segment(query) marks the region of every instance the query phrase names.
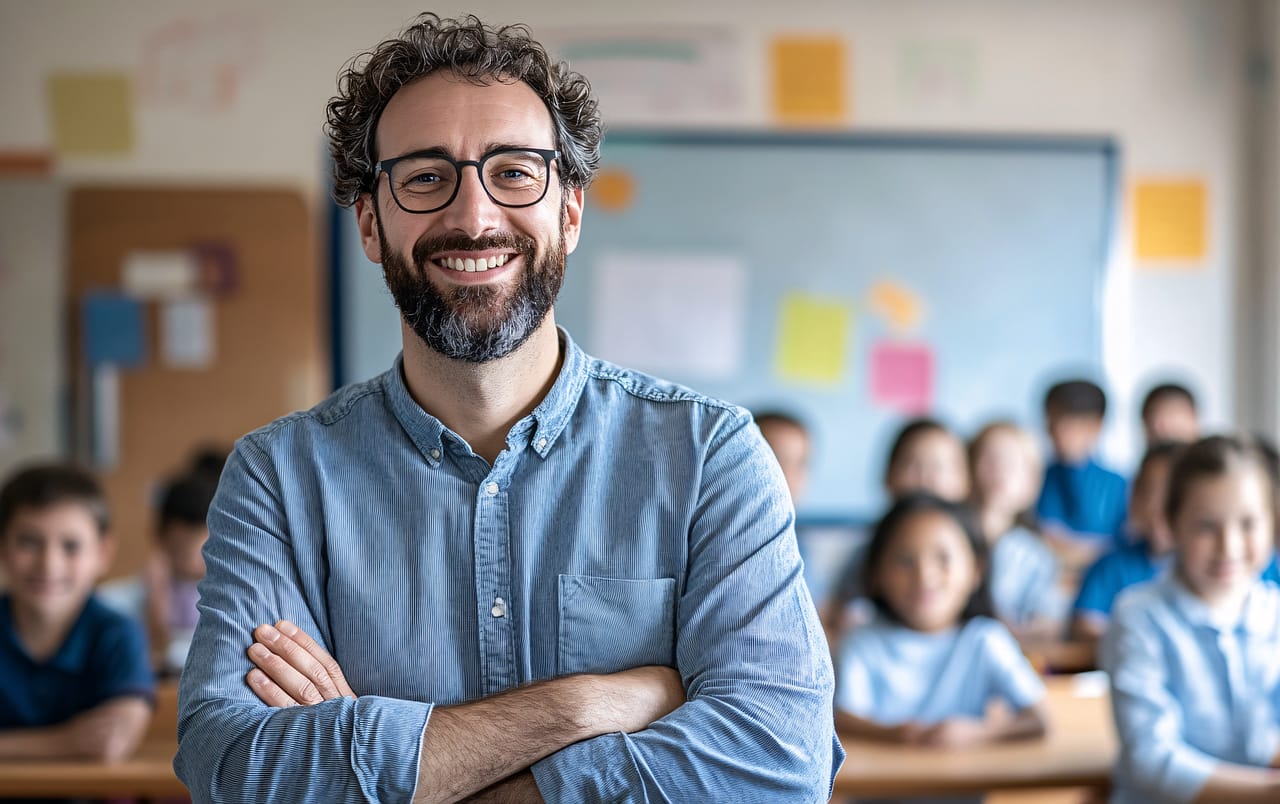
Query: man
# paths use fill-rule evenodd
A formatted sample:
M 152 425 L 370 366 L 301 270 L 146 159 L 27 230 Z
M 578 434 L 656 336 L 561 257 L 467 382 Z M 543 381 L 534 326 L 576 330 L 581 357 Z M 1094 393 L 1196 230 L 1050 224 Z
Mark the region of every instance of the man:
M 784 480 L 746 411 L 590 358 L 555 326 L 552 305 L 581 228 L 584 189 L 599 159 L 600 120 L 586 80 L 554 64 L 522 28 L 490 29 L 471 17 L 456 21 L 424 15 L 398 39 L 384 43 L 343 77 L 328 114 L 337 198 L 355 206 L 366 255 L 380 263 L 403 320 L 404 352 L 391 371 L 244 437 L 229 460 L 210 517 L 201 617 L 182 679 L 177 770 L 197 801 L 485 800 L 490 801 L 812 801 L 826 798 L 842 754 L 833 732 L 831 666 L 801 574 Z

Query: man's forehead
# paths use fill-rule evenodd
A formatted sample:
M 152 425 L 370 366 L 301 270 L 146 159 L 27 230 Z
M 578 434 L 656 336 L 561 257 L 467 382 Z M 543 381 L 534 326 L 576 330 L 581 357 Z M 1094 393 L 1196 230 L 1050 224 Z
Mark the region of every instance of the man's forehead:
M 530 86 L 522 81 L 491 79 L 482 84 L 445 72 L 439 72 L 418 79 L 402 87 L 389 101 L 379 121 L 376 137 L 379 158 L 386 158 L 419 149 L 442 148 L 461 158 L 463 150 L 478 154 L 494 145 L 520 145 L 532 147 L 552 147 L 552 123 L 547 107 Z

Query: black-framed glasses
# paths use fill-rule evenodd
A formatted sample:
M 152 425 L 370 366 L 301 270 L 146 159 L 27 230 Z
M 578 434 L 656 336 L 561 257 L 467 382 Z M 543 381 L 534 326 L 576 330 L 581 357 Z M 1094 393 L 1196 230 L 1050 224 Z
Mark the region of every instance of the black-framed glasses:
M 375 190 L 381 173 L 387 173 L 393 199 L 404 212 L 419 214 L 438 211 L 448 206 L 456 199 L 461 182 L 461 171 L 466 166 L 473 166 L 487 195 L 496 204 L 513 209 L 536 205 L 545 197 L 550 181 L 551 161 L 560 157 L 559 150 L 519 148 L 504 148 L 488 153 L 478 160 L 457 160 L 437 152 L 417 152 L 380 161 L 376 164 L 373 179 Z

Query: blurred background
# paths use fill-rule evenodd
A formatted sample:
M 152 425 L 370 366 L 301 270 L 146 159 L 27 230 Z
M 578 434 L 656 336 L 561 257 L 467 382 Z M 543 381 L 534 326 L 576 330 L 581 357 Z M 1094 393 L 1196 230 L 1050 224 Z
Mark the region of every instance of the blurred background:
M 1100 382 L 1111 394 L 1104 457 L 1130 470 L 1142 445 L 1137 405 L 1151 384 L 1174 379 L 1196 390 L 1208 429 L 1241 428 L 1275 436 L 1280 418 L 1280 229 L 1277 222 L 1279 116 L 1274 79 L 1280 16 L 1272 0 L 837 0 L 607 3 L 493 1 L 429 8 L 445 16 L 472 11 L 489 22 L 520 22 L 595 83 L 608 127 L 600 178 L 589 192 L 583 245 L 571 259 L 558 319 L 587 350 L 753 407 L 787 408 L 809 423 L 816 441 L 811 487 L 801 512 L 814 517 L 868 517 L 881 505 L 880 470 L 887 441 L 904 417 L 932 412 L 965 434 L 997 414 L 1042 432 L 1040 398 L 1049 381 L 1079 374 Z M 374 267 L 355 248 L 351 213 L 331 204 L 322 123 L 340 66 L 428 9 L 409 3 L 0 0 L 0 476 L 32 457 L 73 455 L 99 470 L 111 495 L 121 547 L 114 574 L 135 573 L 144 559 L 157 484 L 202 445 L 222 443 L 389 367 L 400 343 L 396 316 Z

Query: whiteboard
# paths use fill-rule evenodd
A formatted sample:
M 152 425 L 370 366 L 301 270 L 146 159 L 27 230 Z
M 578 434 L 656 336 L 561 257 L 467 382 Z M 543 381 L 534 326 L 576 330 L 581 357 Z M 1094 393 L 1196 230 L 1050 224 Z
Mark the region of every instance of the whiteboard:
M 581 242 L 569 260 L 556 318 L 589 353 L 619 340 L 599 306 L 610 303 L 605 269 L 652 255 L 658 283 L 631 319 L 652 309 L 655 337 L 679 344 L 681 327 L 690 328 L 689 350 L 707 338 L 687 311 L 705 305 L 710 320 L 735 320 L 733 364 L 665 371 L 665 378 L 755 409 L 784 408 L 800 415 L 814 430 L 816 445 L 809 494 L 800 509 L 811 516 L 871 518 L 883 505 L 882 466 L 887 447 L 906 413 L 872 394 L 874 357 L 904 345 L 931 355 L 932 412 L 967 435 L 992 416 L 1010 417 L 1038 429 L 1041 396 L 1048 380 L 1067 370 L 1102 376 L 1102 298 L 1114 225 L 1117 173 L 1115 144 L 1104 138 L 1020 138 L 695 132 L 681 133 L 621 132 L 607 135 L 601 169 L 630 180 L 623 203 L 598 204 L 589 190 Z M 386 369 L 400 347 L 400 326 L 377 267 L 363 257 L 350 211 L 334 211 L 334 376 L 341 382 L 365 379 Z M 783 300 L 794 295 L 844 306 L 849 312 L 839 377 L 821 382 L 788 379 L 778 366 Z M 873 305 L 874 289 L 886 283 L 908 290 L 919 303 L 920 317 L 906 330 Z M 682 293 L 680 271 L 696 271 L 698 264 L 740 266 L 730 302 L 715 297 L 704 277 L 693 276 Z

